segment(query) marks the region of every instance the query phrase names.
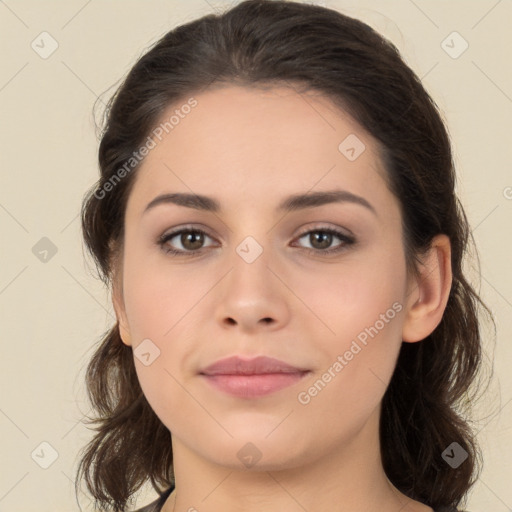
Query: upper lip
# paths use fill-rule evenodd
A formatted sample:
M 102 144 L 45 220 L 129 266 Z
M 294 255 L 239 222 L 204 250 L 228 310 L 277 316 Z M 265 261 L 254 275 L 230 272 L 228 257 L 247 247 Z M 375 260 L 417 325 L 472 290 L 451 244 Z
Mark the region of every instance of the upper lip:
M 283 373 L 296 373 L 308 371 L 307 369 L 296 367 L 274 358 L 263 356 L 259 356 L 252 359 L 245 359 L 239 356 L 232 356 L 217 361 L 201 370 L 199 374 L 212 375 L 253 375 Z

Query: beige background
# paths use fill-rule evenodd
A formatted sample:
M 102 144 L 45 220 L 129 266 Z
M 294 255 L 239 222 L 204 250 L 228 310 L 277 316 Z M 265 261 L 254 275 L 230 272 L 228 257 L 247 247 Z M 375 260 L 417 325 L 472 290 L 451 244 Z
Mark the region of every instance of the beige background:
M 99 95 L 105 101 L 146 48 L 174 26 L 227 6 L 229 2 L 185 1 L 8 1 L 0 2 L 0 24 L 2 63 L 0 69 L 1 143 L 0 234 L 1 238 L 0 299 L 2 354 L 0 358 L 1 399 L 0 404 L 1 449 L 0 510 L 31 512 L 78 511 L 73 484 L 78 451 L 92 435 L 81 420 L 88 411 L 82 375 L 95 343 L 114 319 L 109 297 L 83 258 L 78 212 L 84 192 L 97 179 L 97 144 L 92 115 L 93 103 Z M 495 380 L 486 398 L 478 427 L 486 468 L 470 496 L 467 509 L 472 512 L 504 512 L 512 509 L 512 393 L 510 365 L 512 358 L 512 275 L 510 271 L 512 200 L 511 162 L 512 74 L 510 67 L 512 4 L 505 0 L 454 1 L 408 0 L 333 1 L 318 2 L 364 20 L 393 41 L 443 110 L 452 137 L 459 178 L 458 188 L 480 251 L 482 268 L 481 293 L 496 315 L 498 331 L 495 352 Z M 470 46 L 457 58 L 451 58 L 441 44 L 455 30 Z M 56 51 L 45 60 L 30 46 L 34 40 L 43 52 L 40 34 L 45 30 L 59 43 Z M 42 253 L 32 249 L 45 236 L 52 242 L 58 252 L 41 262 Z M 139 506 L 155 498 L 147 487 L 139 497 Z M 462 48 L 463 40 L 451 37 L 452 53 Z M 489 357 L 493 357 L 492 340 L 489 336 L 485 344 Z M 82 509 L 90 510 L 88 497 L 81 495 Z M 51 463 L 52 449 L 59 455 L 46 470 L 39 466 Z

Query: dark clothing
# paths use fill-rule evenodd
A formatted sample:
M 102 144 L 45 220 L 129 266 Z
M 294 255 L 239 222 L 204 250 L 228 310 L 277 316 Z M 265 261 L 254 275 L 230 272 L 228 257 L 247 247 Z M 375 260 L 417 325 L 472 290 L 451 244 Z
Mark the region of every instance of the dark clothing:
M 174 489 L 174 486 L 171 486 L 168 490 L 164 491 L 164 493 L 160 495 L 160 497 L 156 500 L 142 508 L 136 510 L 135 512 L 160 512 L 165 502 L 171 493 Z
M 158 499 L 144 507 L 139 509 L 134 512 L 160 512 L 165 502 L 171 493 L 174 489 L 174 486 L 172 486 L 162 494 Z M 444 507 L 436 510 L 433 512 L 459 512 L 458 510 L 452 507 Z

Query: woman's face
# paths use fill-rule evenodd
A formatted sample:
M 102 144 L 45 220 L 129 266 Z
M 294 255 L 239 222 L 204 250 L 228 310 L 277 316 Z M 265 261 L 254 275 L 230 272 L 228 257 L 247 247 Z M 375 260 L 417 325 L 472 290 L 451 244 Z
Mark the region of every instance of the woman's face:
M 122 277 L 122 298 L 115 299 L 124 342 L 133 346 L 135 365 L 142 389 L 156 414 L 172 433 L 173 446 L 223 466 L 242 468 L 257 464 L 259 468 L 295 467 L 343 450 L 364 431 L 367 444 L 376 440 L 380 402 L 391 377 L 401 343 L 409 288 L 406 274 L 399 204 L 386 186 L 374 139 L 321 95 L 300 94 L 286 87 L 264 91 L 231 86 L 196 95 L 194 108 L 171 107 L 162 119 L 167 121 L 177 108 L 181 114 L 143 161 L 127 204 Z M 224 367 L 217 376 L 202 374 L 208 366 L 231 355 L 250 360 L 260 355 L 277 359 L 297 369 L 289 372 L 263 365 L 254 375 L 233 375 Z M 216 210 L 197 207 L 197 202 L 179 205 L 163 199 L 148 207 L 157 197 L 167 194 L 189 194 L 209 197 L 199 205 L 219 204 Z M 289 197 L 329 191 L 343 192 L 337 200 L 297 201 L 294 209 L 285 208 Z M 191 232 L 170 236 L 160 245 L 161 237 L 184 228 Z

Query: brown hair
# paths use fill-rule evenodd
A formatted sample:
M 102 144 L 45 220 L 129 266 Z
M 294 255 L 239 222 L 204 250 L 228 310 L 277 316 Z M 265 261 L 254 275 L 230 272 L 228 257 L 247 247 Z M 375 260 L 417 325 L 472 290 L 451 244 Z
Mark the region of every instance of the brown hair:
M 246 0 L 220 15 L 208 15 L 171 30 L 137 61 L 107 106 L 99 153 L 100 179 L 83 200 L 82 221 L 84 239 L 105 284 L 112 284 L 122 249 L 124 212 L 138 164 L 112 187 L 105 187 L 146 139 L 166 108 L 212 85 L 233 84 L 254 87 L 276 84 L 320 92 L 346 111 L 379 142 L 390 189 L 400 201 L 408 271 L 416 272 L 418 256 L 427 249 L 435 234 L 446 233 L 451 240 L 452 287 L 442 321 L 430 336 L 418 343 L 403 343 L 391 382 L 383 398 L 380 426 L 382 461 L 389 480 L 403 493 L 434 508 L 459 504 L 478 477 L 481 455 L 466 414 L 475 395 L 467 395 L 471 385 L 476 385 L 482 361 L 479 309 L 493 316 L 463 274 L 462 262 L 470 241 L 474 243 L 463 208 L 455 194 L 455 174 L 449 137 L 436 105 L 412 70 L 405 64 L 395 46 L 363 22 L 322 7 L 288 1 Z M 124 510 L 131 497 L 148 479 L 159 492 L 173 483 L 171 434 L 154 413 L 143 394 L 136 375 L 131 347 L 122 344 L 117 323 L 106 333 L 87 368 L 86 380 L 89 397 L 96 413 L 97 432 L 82 454 L 76 481 L 84 477 L 97 506 L 116 512 Z M 442 452 L 455 441 L 468 453 L 468 458 L 455 470 L 442 459 Z

